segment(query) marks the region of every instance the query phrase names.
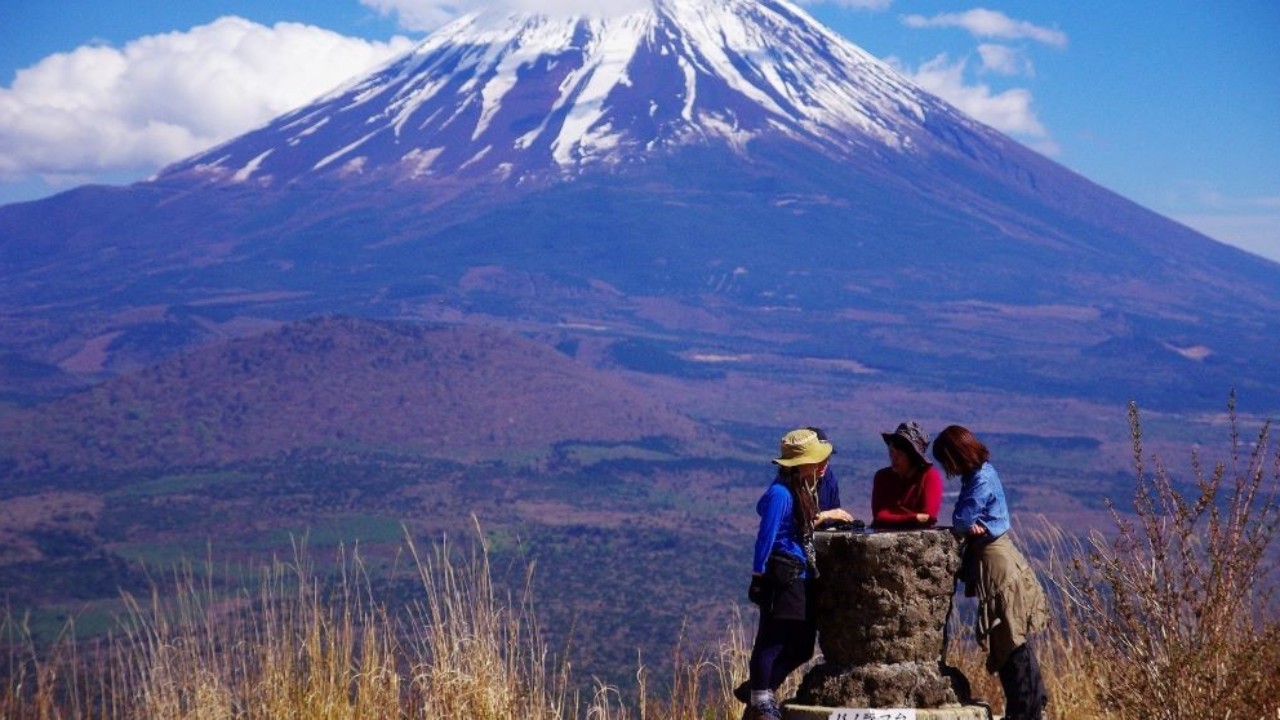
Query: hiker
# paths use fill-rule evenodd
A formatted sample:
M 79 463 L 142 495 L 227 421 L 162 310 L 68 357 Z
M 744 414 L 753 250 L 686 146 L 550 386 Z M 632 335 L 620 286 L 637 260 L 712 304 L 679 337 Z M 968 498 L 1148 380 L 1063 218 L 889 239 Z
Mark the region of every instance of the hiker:
M 979 643 L 987 650 L 986 671 L 998 674 L 1005 697 L 1006 720 L 1041 720 L 1048 699 L 1038 663 L 1027 636 L 1048 625 L 1048 604 L 1032 567 L 1009 539 L 1010 515 L 1000 478 L 989 461 L 989 449 L 966 428 L 953 424 L 942 431 L 934 442 L 933 455 L 949 477 L 959 477 L 962 485 L 952 517 L 952 532 L 961 537 L 964 556 L 960 573 L 966 588 L 966 596 L 978 596 L 978 608 L 975 631 Z
M 840 509 L 841 505 L 839 483 L 834 470 L 829 461 L 819 481 L 817 494 L 818 498 L 819 519 L 814 523 L 818 526 L 851 521 L 851 516 L 846 513 L 831 513 L 826 511 Z M 832 444 L 831 455 L 836 455 L 837 451 L 822 428 L 811 426 L 806 429 L 814 431 L 820 441 Z M 783 471 L 780 465 L 779 472 Z
M 779 456 L 773 461 L 780 469 L 756 505 L 760 520 L 754 551 L 753 573 L 747 597 L 760 608 L 759 624 L 750 659 L 748 680 L 733 691 L 736 697 L 747 704 L 743 720 L 773 720 L 781 718 L 776 692 L 790 673 L 812 658 L 817 631 L 812 612 L 811 584 L 816 572 L 812 538 L 814 527 L 821 522 L 852 522 L 852 516 L 841 508 L 819 508 L 819 489 L 834 447 L 813 428 L 805 427 L 788 432 L 782 439 Z
M 880 433 L 888 449 L 890 465 L 874 473 L 872 496 L 872 529 L 904 529 L 932 527 L 936 524 L 940 508 L 943 484 L 942 475 L 924 455 L 930 441 L 928 436 L 916 421 L 900 423 L 892 433 Z

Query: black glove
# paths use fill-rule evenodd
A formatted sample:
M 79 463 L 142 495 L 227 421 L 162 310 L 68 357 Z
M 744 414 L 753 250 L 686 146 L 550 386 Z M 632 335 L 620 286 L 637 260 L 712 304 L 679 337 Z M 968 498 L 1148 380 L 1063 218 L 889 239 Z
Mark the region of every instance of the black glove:
M 748 590 L 747 596 L 750 602 L 764 609 L 770 602 L 771 598 L 771 594 L 768 582 L 764 576 L 753 575 Z

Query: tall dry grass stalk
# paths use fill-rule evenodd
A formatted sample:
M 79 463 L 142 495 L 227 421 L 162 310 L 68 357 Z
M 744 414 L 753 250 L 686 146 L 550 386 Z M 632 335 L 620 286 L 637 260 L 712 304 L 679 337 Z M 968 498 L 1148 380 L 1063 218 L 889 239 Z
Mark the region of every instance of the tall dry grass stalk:
M 295 546 L 293 562 L 275 562 L 262 569 L 257 591 L 226 594 L 214 587 L 212 567 L 199 574 L 189 565 L 174 571 L 171 593 L 154 589 L 145 601 L 126 594 L 127 615 L 115 647 L 121 675 L 137 716 L 190 719 L 247 717 L 342 718 L 397 717 L 402 693 L 395 666 L 398 644 L 392 620 L 384 608 L 367 600 L 354 580 L 342 583 L 340 598 L 325 597 L 325 585 L 316 576 L 303 547 Z M 363 572 L 359 555 L 343 555 L 344 566 Z
M 639 717 L 666 720 L 726 720 L 739 718 L 743 707 L 732 694 L 733 688 L 746 679 L 751 650 L 740 608 L 736 606 L 717 647 L 688 652 L 682 640 L 673 650 L 671 685 L 662 687 L 649 698 L 646 668 L 641 664 L 639 675 L 640 687 L 638 702 Z
M 460 567 L 449 558 L 448 548 L 440 545 L 431 557 L 422 557 L 410 541 L 410 548 L 425 591 L 408 614 L 409 656 L 416 659 L 409 669 L 410 694 L 425 717 L 495 719 L 513 718 L 550 719 L 564 716 L 569 667 L 565 663 L 556 670 L 535 623 L 528 583 L 518 608 L 495 591 L 491 578 L 487 550 L 483 544 L 468 566 Z
M 84 653 L 74 640 L 74 621 L 69 622 L 59 637 L 46 648 L 37 647 L 26 616 L 18 616 L 8 607 L 0 621 L 0 673 L 6 680 L 0 687 L 0 718 L 38 718 L 87 717 L 92 708 L 102 703 L 98 698 L 110 699 L 100 691 L 114 685 L 109 669 L 97 664 L 94 655 Z M 77 668 L 75 672 L 68 672 L 68 668 Z

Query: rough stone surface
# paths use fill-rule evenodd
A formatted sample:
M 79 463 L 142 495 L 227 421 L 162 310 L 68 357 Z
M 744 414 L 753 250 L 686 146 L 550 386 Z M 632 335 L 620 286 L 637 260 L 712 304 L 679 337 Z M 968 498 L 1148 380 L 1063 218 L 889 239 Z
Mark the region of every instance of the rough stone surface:
M 824 664 L 815 667 L 804 679 L 804 688 L 811 700 L 823 700 L 825 704 L 838 699 L 836 706 L 867 708 L 934 708 L 958 703 L 949 681 L 940 675 L 935 661 L 928 663 L 909 663 L 875 664 L 847 667 Z
M 982 706 L 969 705 L 932 709 L 916 709 L 915 715 L 917 720 L 998 720 L 998 716 L 993 716 L 989 708 Z M 831 720 L 833 709 L 829 707 L 794 705 L 787 705 L 782 708 L 782 713 L 784 720 Z
M 959 561 L 957 540 L 944 528 L 918 531 L 818 533 L 815 538 L 819 576 L 815 608 L 824 663 L 813 668 L 805 677 L 796 699 L 801 704 L 834 707 L 935 708 L 959 703 L 950 682 L 938 671 L 944 628 Z

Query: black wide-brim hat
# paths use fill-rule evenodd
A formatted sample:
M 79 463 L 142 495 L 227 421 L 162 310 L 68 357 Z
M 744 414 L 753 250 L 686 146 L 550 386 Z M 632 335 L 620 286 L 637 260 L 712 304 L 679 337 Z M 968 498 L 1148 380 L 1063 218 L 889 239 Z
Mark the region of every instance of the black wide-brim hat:
M 892 444 L 895 438 L 901 438 L 914 453 L 920 463 L 930 464 L 925 454 L 931 440 L 929 436 L 917 422 L 909 421 L 900 424 L 893 432 L 881 433 L 882 437 L 887 446 Z

